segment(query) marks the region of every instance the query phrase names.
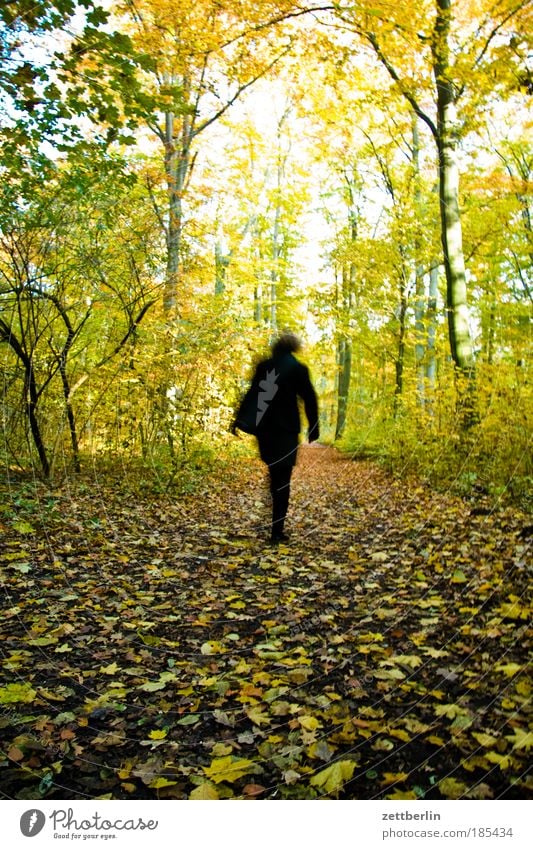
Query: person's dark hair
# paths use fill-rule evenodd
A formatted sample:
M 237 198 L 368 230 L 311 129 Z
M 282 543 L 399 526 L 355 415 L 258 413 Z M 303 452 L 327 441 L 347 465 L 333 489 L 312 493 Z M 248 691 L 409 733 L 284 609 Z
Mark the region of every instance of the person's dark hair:
M 271 346 L 271 351 L 274 356 L 284 353 L 294 353 L 301 349 L 302 344 L 297 335 L 290 331 L 283 331 L 273 342 Z

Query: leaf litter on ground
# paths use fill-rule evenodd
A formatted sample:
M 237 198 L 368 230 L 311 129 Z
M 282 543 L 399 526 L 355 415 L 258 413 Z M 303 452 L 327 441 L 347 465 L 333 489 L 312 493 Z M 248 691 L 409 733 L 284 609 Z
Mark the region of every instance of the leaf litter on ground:
M 8 798 L 314 799 L 523 798 L 531 795 L 533 784 L 527 772 L 532 739 L 528 670 L 530 625 L 527 517 L 510 507 L 473 509 L 461 498 L 435 492 L 416 481 L 395 480 L 371 462 L 357 462 L 323 446 L 305 446 L 295 471 L 289 518 L 290 542 L 273 548 L 267 544 L 269 508 L 264 470 L 257 460 L 242 458 L 227 471 L 225 465 L 197 494 L 175 498 L 128 491 L 102 479 L 50 491 L 42 484 L 14 500 L 18 483 L 2 484 L 6 504 L 24 504 L 0 514 L 4 544 L 0 559 L 3 594 L 0 790 Z

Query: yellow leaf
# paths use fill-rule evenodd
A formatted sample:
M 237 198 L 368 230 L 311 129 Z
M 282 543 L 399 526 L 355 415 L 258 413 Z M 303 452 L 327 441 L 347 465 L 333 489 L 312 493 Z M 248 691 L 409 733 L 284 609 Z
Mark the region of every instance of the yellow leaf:
M 218 800 L 219 796 L 217 790 L 209 782 L 204 782 L 198 786 L 190 793 L 189 798 L 191 800 Z
M 454 778 L 445 778 L 439 782 L 438 786 L 441 793 L 445 798 L 454 799 L 458 799 L 467 793 L 468 787 L 466 784 Z
M 406 742 L 411 739 L 410 735 L 405 731 L 400 729 L 396 729 L 390 730 L 390 728 L 387 732 L 388 736 L 394 737 L 402 741 Z
M 105 667 L 100 667 L 99 672 L 105 674 L 112 675 L 116 674 L 119 669 L 120 668 L 116 662 L 113 662 L 113 663 Z
M 533 747 L 533 732 L 524 730 L 520 728 L 516 728 L 513 735 L 506 735 L 506 739 L 510 740 L 513 744 L 513 750 L 519 750 L 523 749 L 527 751 Z
M 204 767 L 203 769 L 206 775 L 216 783 L 226 781 L 231 783 L 237 780 L 241 777 L 257 770 L 256 765 L 251 761 L 245 758 L 235 758 L 230 756 L 219 758 L 215 758 L 209 767 Z
M 139 689 L 140 689 L 146 692 L 155 692 L 159 690 L 164 689 L 166 685 L 164 682 L 158 681 L 149 682 L 140 686 Z
M 522 669 L 522 665 L 513 662 L 506 664 L 498 664 L 494 667 L 496 671 L 503 672 L 506 676 L 511 677 L 513 676 Z
M 164 729 L 162 730 L 152 730 L 149 734 L 149 738 L 153 740 L 159 740 L 164 739 L 167 735 L 168 731 Z
M 486 753 L 485 758 L 493 763 L 499 764 L 498 765 L 501 770 L 508 769 L 511 765 L 511 758 L 507 755 L 502 755 L 493 751 L 489 751 L 491 752 Z
M 382 786 L 394 783 L 399 782 L 403 783 L 409 776 L 409 774 L 404 772 L 399 772 L 395 773 L 385 772 L 380 783 Z
M 393 656 L 390 660 L 394 662 L 412 669 L 416 668 L 422 664 L 421 658 L 415 655 L 399 655 L 397 656 Z
M 266 714 L 258 707 L 252 707 L 246 709 L 246 714 L 251 721 L 255 724 L 259 726 L 262 724 L 266 725 L 271 723 L 270 717 Z
M 373 676 L 381 680 L 401 680 L 405 678 L 405 675 L 400 670 L 396 668 L 390 669 L 381 669 L 373 672 Z
M 528 680 L 524 679 L 517 682 L 515 688 L 516 692 L 523 696 L 529 697 L 531 690 L 531 686 Z
M 219 757 L 231 754 L 233 748 L 231 744 L 226 744 L 219 742 L 213 746 L 212 751 L 212 755 Z
M 464 583 L 468 580 L 463 571 L 459 569 L 458 569 L 456 570 L 455 570 L 451 578 L 451 582 L 454 583 Z
M 439 705 L 435 707 L 434 711 L 437 716 L 445 716 L 450 719 L 452 719 L 460 715 L 465 714 L 465 709 L 455 704 L 446 704 L 442 705 Z
M 175 781 L 169 780 L 163 777 L 158 777 L 149 783 L 148 786 L 152 789 L 160 789 L 160 788 L 172 786 L 178 783 Z
M 11 683 L 0 689 L 0 704 L 29 703 L 33 701 L 37 695 L 37 693 L 28 683 Z
M 389 794 L 384 798 L 395 800 L 416 800 L 418 797 L 414 791 L 405 791 L 397 790 L 393 793 Z
M 381 751 L 388 752 L 393 750 L 394 746 L 393 741 L 387 738 L 383 738 L 379 737 L 372 745 L 372 748 L 377 751 Z
M 311 778 L 310 784 L 324 791 L 329 794 L 335 794 L 339 792 L 347 781 L 351 779 L 356 765 L 355 761 L 346 760 L 335 762 L 318 773 Z
M 315 717 L 306 715 L 298 717 L 298 721 L 302 727 L 309 731 L 313 731 L 321 727 L 321 724 Z
M 526 606 L 521 606 L 515 602 L 513 603 L 503 603 L 497 608 L 497 612 L 505 618 L 529 620 L 532 611 Z
M 493 746 L 497 743 L 497 739 L 491 735 L 481 732 L 472 732 L 472 737 L 484 747 L 489 748 Z
M 225 648 L 221 642 L 215 641 L 206 641 L 201 645 L 200 650 L 202 655 L 210 655 L 224 652 Z
M 426 738 L 428 742 L 438 746 L 443 746 L 445 745 L 445 741 L 440 737 L 436 735 L 431 735 Z
M 52 692 L 51 691 L 41 687 L 38 692 L 39 696 L 48 700 L 55 701 L 63 701 L 65 700 L 64 696 L 59 695 Z

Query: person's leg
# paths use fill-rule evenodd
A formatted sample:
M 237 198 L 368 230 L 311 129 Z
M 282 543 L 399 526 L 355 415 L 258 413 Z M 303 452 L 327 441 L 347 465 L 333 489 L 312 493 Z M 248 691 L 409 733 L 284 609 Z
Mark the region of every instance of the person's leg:
M 287 513 L 290 495 L 290 483 L 293 467 L 292 465 L 284 464 L 273 464 L 269 467 L 270 477 L 270 487 L 272 498 L 272 525 L 271 536 L 273 540 L 283 538 L 284 524 Z

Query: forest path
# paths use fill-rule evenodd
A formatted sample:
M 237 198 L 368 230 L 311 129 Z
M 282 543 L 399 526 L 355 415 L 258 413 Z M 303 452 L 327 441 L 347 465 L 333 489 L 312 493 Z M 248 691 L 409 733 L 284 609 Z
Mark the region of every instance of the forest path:
M 533 792 L 525 769 L 533 738 L 527 728 L 531 689 L 527 675 L 528 587 L 526 520 L 511 508 L 495 512 L 414 483 L 392 479 L 370 462 L 354 462 L 329 448 L 303 445 L 295 472 L 289 517 L 290 544 L 268 545 L 269 502 L 264 469 L 258 460 L 242 458 L 187 498 L 156 497 L 96 478 L 83 486 L 17 496 L 18 513 L 0 518 L 5 546 L 0 556 L 5 616 L 0 643 L 6 665 L 0 695 L 2 737 L 0 791 L 16 798 L 170 798 L 248 796 L 267 798 L 521 798 Z M 15 502 L 13 485 L 3 492 Z

